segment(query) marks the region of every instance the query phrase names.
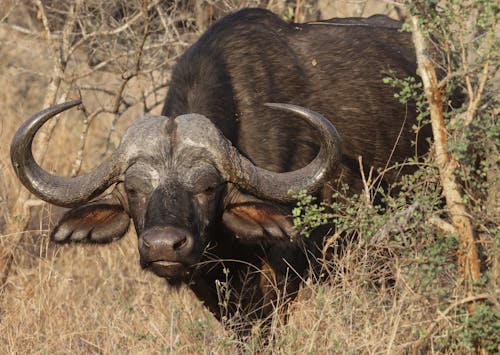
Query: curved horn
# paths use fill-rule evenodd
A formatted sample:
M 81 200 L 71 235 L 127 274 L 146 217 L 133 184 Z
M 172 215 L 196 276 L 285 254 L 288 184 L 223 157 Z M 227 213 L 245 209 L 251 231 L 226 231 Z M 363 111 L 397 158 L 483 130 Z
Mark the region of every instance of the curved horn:
M 279 173 L 273 172 L 256 166 L 239 153 L 233 151 L 231 154 L 235 161 L 232 170 L 234 182 L 258 196 L 268 199 L 284 202 L 294 201 L 294 195 L 305 189 L 310 194 L 316 191 L 331 178 L 341 158 L 340 137 L 333 124 L 320 114 L 299 106 L 280 103 L 266 103 L 265 105 L 272 108 L 288 111 L 298 114 L 314 127 L 318 135 L 320 149 L 317 155 L 309 164 L 302 168 L 291 172 Z
M 52 117 L 70 108 L 80 104 L 82 100 L 75 100 L 50 107 L 37 113 L 24 122 L 17 131 L 11 143 L 10 151 L 12 164 L 17 175 L 25 187 L 41 199 L 56 205 L 67 207 L 72 207 L 89 200 L 98 195 L 117 180 L 121 172 L 121 165 L 118 160 L 119 152 L 115 151 L 109 159 L 105 161 L 92 172 L 71 178 L 57 176 L 49 174 L 38 165 L 32 154 L 32 142 L 37 131 Z

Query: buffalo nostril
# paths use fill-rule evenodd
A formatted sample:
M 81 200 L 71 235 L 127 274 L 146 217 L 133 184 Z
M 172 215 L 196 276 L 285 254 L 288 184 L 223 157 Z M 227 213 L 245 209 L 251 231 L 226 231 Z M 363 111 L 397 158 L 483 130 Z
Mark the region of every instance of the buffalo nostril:
M 170 226 L 158 227 L 151 228 L 142 233 L 139 239 L 139 251 L 141 259 L 141 264 L 146 265 L 162 261 L 173 262 L 178 262 L 190 265 L 196 262 L 197 258 L 195 245 L 195 241 L 190 232 L 184 229 Z
M 142 242 L 143 246 L 147 247 L 148 248 L 152 247 L 151 246 L 145 238 L 140 238 L 140 242 Z
M 173 249 L 176 250 L 182 249 L 185 244 L 187 243 L 187 239 L 186 236 L 184 236 L 179 240 L 173 244 Z
M 139 249 L 145 254 L 151 255 L 155 254 L 162 255 L 167 255 L 174 252 L 176 256 L 179 253 L 185 254 L 191 252 L 192 246 L 193 244 L 191 235 L 187 232 L 179 228 L 169 227 L 163 227 L 159 228 L 153 228 L 143 233 L 139 238 Z

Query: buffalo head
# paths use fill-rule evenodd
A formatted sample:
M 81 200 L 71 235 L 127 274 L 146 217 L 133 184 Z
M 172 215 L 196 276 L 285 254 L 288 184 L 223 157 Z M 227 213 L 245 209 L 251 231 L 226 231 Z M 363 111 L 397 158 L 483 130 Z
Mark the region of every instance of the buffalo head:
M 314 192 L 330 179 L 340 158 L 340 141 L 334 126 L 321 115 L 301 107 L 285 104 L 267 104 L 267 106 L 297 114 L 315 128 L 320 146 L 318 154 L 307 166 L 291 172 L 277 173 L 257 167 L 231 144 L 208 118 L 197 114 L 189 114 L 171 118 L 163 116 L 142 116 L 126 131 L 117 150 L 92 172 L 71 178 L 51 175 L 38 165 L 32 155 L 31 146 L 35 134 L 47 120 L 59 113 L 79 104 L 81 101 L 73 101 L 49 108 L 34 115 L 21 126 L 13 139 L 11 147 L 11 159 L 18 177 L 29 190 L 40 198 L 56 205 L 75 208 L 66 214 L 51 235 L 58 242 L 79 241 L 107 242 L 125 235 L 132 217 L 138 237 L 141 265 L 159 276 L 172 280 L 181 280 L 192 271 L 210 241 L 214 224 L 226 223 L 237 233 L 252 233 L 251 226 L 246 229 L 242 220 L 235 219 L 235 215 L 243 211 L 235 209 L 233 214 L 224 215 L 234 190 L 241 191 L 256 198 L 284 203 L 294 200 L 290 192 L 304 190 Z M 94 199 L 113 185 L 114 189 L 102 198 Z

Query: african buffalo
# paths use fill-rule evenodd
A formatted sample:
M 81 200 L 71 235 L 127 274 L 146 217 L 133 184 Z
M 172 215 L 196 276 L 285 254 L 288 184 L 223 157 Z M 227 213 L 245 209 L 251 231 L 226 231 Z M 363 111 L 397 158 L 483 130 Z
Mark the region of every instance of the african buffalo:
M 237 314 L 245 320 L 266 318 L 281 295 L 292 299 L 298 289 L 301 279 L 320 249 L 323 235 L 315 232 L 311 238 L 302 238 L 293 227 L 290 216 L 295 194 L 302 190 L 326 199 L 341 183 L 347 183 L 355 193 L 362 187 L 358 157 L 362 155 L 365 168 L 382 168 L 425 151 L 428 132 L 419 134 L 416 148 L 412 141 L 416 138 L 411 128 L 416 122 L 414 105 L 402 106 L 382 79 L 389 74 L 402 78 L 416 74 L 416 62 L 410 34 L 398 32 L 399 23 L 383 16 L 332 20 L 300 24 L 288 24 L 272 13 L 262 9 L 245 9 L 225 17 L 213 26 L 185 52 L 174 68 L 168 93 L 161 116 L 142 116 L 128 129 L 114 154 L 91 173 L 71 178 L 50 175 L 38 166 L 30 151 L 35 132 L 52 116 L 80 103 L 72 102 L 49 108 L 33 116 L 18 131 L 11 145 L 12 162 L 22 183 L 38 197 L 53 204 L 75 208 L 65 214 L 51 235 L 56 242 L 109 242 L 125 235 L 132 218 L 137 233 L 141 266 L 174 284 L 186 283 L 218 319 Z M 388 183 L 397 178 L 397 171 L 391 170 L 383 177 Z M 113 192 L 99 196 L 113 184 Z

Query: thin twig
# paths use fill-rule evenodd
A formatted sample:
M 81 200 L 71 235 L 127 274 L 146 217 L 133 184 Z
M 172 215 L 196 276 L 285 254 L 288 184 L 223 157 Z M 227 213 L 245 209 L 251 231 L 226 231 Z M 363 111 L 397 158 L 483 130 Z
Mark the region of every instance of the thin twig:
M 461 56 L 460 56 L 462 63 L 462 67 L 464 68 L 464 72 L 466 73 L 464 76 L 466 84 L 467 91 L 470 98 L 474 98 L 474 92 L 473 90 L 469 72 L 468 67 L 466 50 L 465 48 L 463 36 L 461 31 L 459 31 L 458 34 L 458 40 L 461 50 Z
M 399 1 L 389 0 L 381 0 L 385 3 L 395 6 L 403 8 L 406 8 L 407 7 L 405 3 L 397 2 Z
M 70 176 L 75 176 L 79 174 L 82 166 L 83 160 L 83 156 L 86 144 L 86 141 L 90 124 L 95 117 L 104 111 L 102 107 L 89 115 L 84 106 L 82 104 L 82 110 L 84 115 L 83 126 L 80 135 L 79 139 L 80 143 L 75 160 L 73 164 Z
M 363 190 L 365 197 L 367 207 L 372 207 L 370 189 L 371 191 L 370 184 L 373 171 L 373 167 L 371 165 L 368 180 L 367 180 L 365 176 L 364 169 L 362 161 L 362 155 L 358 156 L 358 162 L 362 179 L 363 185 Z
M 484 64 L 479 86 L 476 92 L 476 96 L 470 98 L 471 100 L 468 107 L 466 114 L 465 121 L 466 126 L 470 125 L 474 117 L 476 111 L 481 100 L 482 94 L 488 77 L 489 71 L 489 64 L 490 66 L 489 57 L 489 53 L 486 63 Z
M 428 220 L 429 223 L 437 227 L 446 233 L 453 234 L 457 232 L 456 228 L 451 224 L 440 218 L 435 216 L 431 216 Z
M 123 93 L 127 85 L 131 79 L 137 76 L 140 71 L 146 41 L 150 33 L 149 30 L 149 17 L 147 11 L 149 9 L 143 9 L 142 13 L 145 19 L 142 38 L 137 50 L 135 59 L 134 66 L 129 73 L 124 73 L 122 76 L 123 81 L 122 82 L 119 89 L 116 94 L 113 106 L 114 116 L 111 127 L 108 134 L 107 141 L 107 145 L 106 149 L 105 154 L 111 149 L 111 138 L 116 128 L 116 124 L 120 116 L 119 113 L 120 104 L 123 102 L 122 99 Z
M 144 9 L 143 9 L 121 26 L 107 31 L 99 30 L 101 31 L 95 31 L 85 35 L 77 42 L 73 45 L 70 54 L 81 46 L 89 41 L 94 38 L 101 37 L 115 36 L 125 31 L 130 29 L 132 25 L 144 16 Z M 146 12 L 158 4 L 161 0 L 156 0 L 147 6 Z

